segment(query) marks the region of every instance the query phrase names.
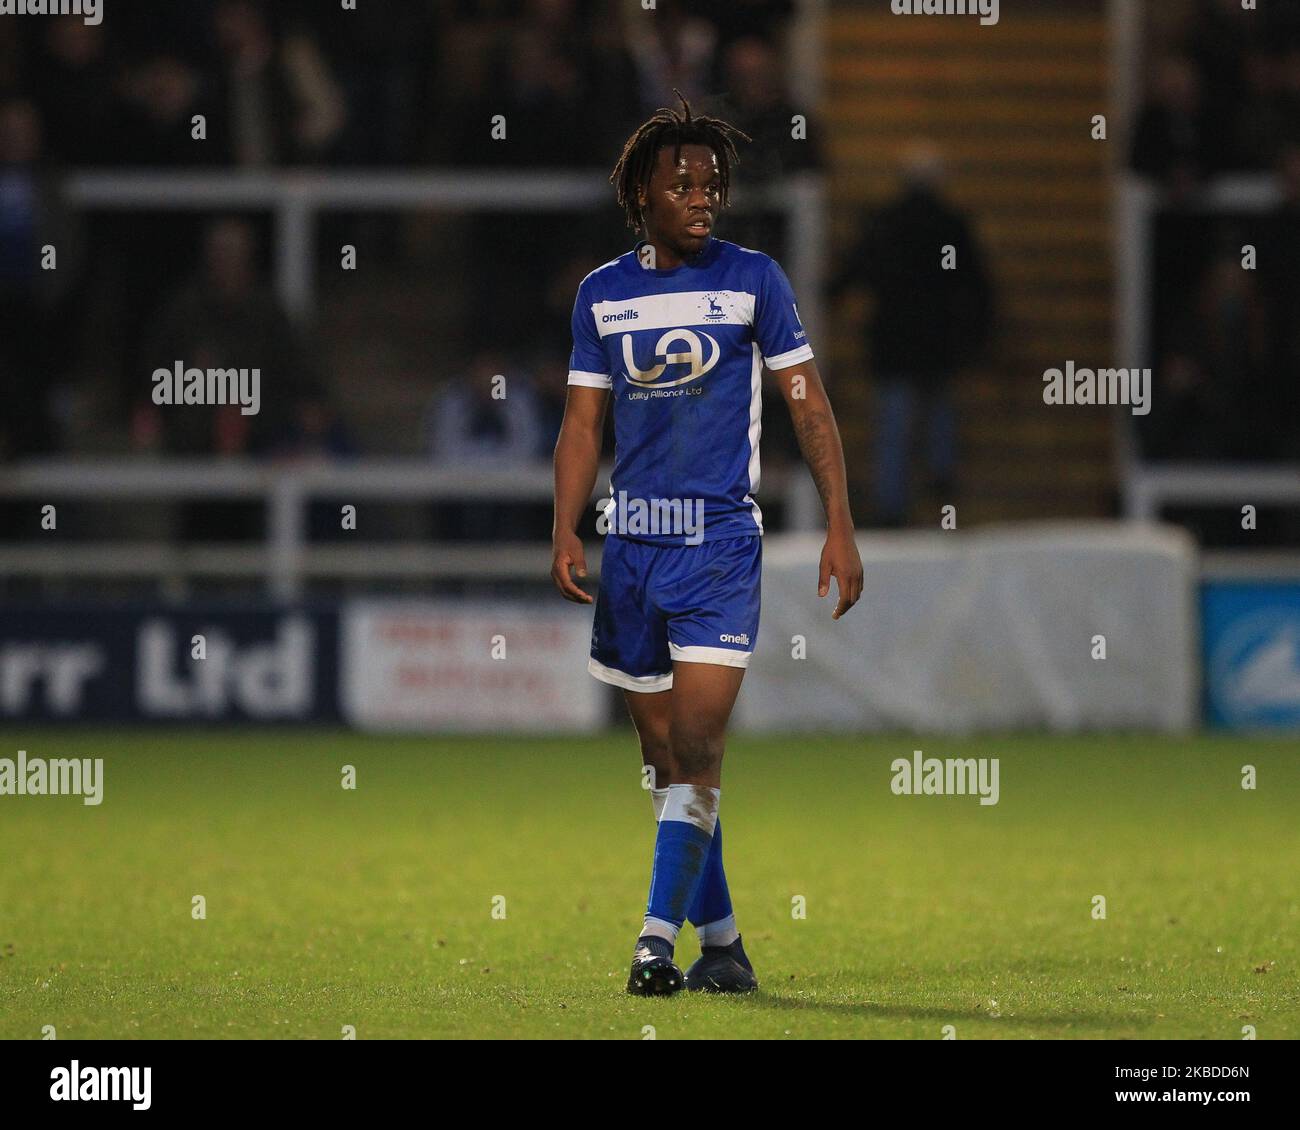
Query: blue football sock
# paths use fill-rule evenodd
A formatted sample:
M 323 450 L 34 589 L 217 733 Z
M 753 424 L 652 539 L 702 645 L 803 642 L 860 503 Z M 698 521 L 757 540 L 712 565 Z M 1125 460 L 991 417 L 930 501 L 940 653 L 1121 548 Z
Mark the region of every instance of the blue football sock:
M 673 944 L 694 900 L 708 862 L 717 816 L 720 789 L 683 784 L 671 786 L 657 830 L 651 886 L 642 934 L 661 937 Z
M 700 934 L 701 944 L 726 944 L 730 938 L 725 941 L 714 941 L 708 937 L 708 926 L 732 918 L 733 910 L 724 870 L 722 854 L 722 832 L 720 820 L 716 824 L 705 869 L 687 917 Z

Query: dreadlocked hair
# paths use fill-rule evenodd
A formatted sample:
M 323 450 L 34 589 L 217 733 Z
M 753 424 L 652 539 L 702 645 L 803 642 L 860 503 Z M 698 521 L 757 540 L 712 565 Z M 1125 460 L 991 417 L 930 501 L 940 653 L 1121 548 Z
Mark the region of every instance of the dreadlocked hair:
M 682 114 L 668 107 L 660 108 L 629 137 L 609 179 L 616 186 L 617 200 L 624 210 L 628 226 L 639 231 L 644 221 L 643 210 L 637 199 L 640 190 L 648 189 L 658 150 L 669 143 L 674 146 L 674 165 L 679 161 L 682 145 L 697 144 L 709 146 L 718 157 L 721 203 L 724 208 L 728 204 L 731 167 L 739 161 L 733 137 L 751 142 L 750 137 L 738 128 L 722 120 L 706 116 L 692 116 L 689 103 L 675 87 L 674 92 L 683 104 Z

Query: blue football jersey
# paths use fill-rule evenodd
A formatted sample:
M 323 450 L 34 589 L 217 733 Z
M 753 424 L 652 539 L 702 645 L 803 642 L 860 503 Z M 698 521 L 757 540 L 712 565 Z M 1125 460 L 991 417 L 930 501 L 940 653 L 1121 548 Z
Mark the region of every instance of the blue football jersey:
M 656 544 L 679 545 L 762 533 L 762 515 L 753 496 L 760 486 L 761 368 L 782 369 L 813 358 L 789 282 L 781 267 L 767 255 L 712 236 L 699 254 L 674 269 L 646 269 L 639 255 L 646 242 L 588 274 L 579 286 L 572 317 L 573 346 L 567 383 L 612 390 L 616 456 L 605 513 L 610 533 Z

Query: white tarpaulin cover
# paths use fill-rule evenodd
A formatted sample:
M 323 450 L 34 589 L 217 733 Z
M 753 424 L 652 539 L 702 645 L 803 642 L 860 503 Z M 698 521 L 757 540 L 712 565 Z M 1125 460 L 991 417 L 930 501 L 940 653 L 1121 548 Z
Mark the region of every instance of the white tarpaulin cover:
M 1108 523 L 999 527 L 968 533 L 955 531 L 858 534 L 865 578 L 861 602 L 839 621 L 831 621 L 836 589 L 820 601 L 816 594 L 821 535 L 765 537 L 761 623 L 757 648 L 738 701 L 734 723 L 740 728 L 821 730 L 892 729 L 945 732 L 1022 728 L 1180 730 L 1194 726 L 1198 711 L 1195 604 L 1196 558 L 1193 541 L 1176 528 Z M 794 658 L 798 636 L 805 640 L 806 658 Z

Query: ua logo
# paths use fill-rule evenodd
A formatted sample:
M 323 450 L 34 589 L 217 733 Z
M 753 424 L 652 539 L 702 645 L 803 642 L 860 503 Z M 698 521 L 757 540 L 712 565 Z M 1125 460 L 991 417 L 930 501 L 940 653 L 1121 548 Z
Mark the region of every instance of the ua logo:
M 636 365 L 632 351 L 632 334 L 624 334 L 622 344 L 628 382 L 643 387 L 670 387 L 687 383 L 699 379 L 713 368 L 719 359 L 720 349 L 718 342 L 709 334 L 682 328 L 665 331 L 654 345 L 655 356 L 663 358 L 663 362 L 643 371 Z M 685 364 L 691 366 L 687 374 L 672 380 L 658 382 L 668 365 Z M 669 345 L 684 342 L 688 348 L 681 352 L 667 352 Z M 712 349 L 706 361 L 703 344 L 702 337 Z

